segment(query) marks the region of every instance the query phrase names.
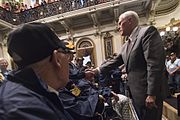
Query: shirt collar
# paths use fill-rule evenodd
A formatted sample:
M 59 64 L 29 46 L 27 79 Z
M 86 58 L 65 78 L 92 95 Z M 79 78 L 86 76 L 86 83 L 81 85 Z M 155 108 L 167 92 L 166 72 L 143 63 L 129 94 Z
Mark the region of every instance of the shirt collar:
M 53 88 L 48 85 L 48 88 L 49 92 L 52 92 L 58 95 L 59 97 L 59 92 Z

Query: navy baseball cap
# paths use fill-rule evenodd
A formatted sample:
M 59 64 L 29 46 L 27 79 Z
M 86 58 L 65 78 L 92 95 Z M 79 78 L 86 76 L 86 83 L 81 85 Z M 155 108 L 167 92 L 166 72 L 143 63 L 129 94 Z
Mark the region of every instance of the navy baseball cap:
M 66 49 L 68 49 L 63 41 L 61 41 L 58 37 L 46 24 L 40 23 L 30 23 L 22 25 L 21 26 L 9 33 L 7 41 L 8 52 L 18 66 L 18 67 L 23 68 L 33 63 L 35 63 L 51 55 L 55 49 L 61 48 L 65 50 Z
M 65 40 L 64 41 L 64 42 L 67 48 L 68 48 L 67 53 L 71 54 L 75 54 L 76 53 L 74 44 L 73 43 L 73 42 Z

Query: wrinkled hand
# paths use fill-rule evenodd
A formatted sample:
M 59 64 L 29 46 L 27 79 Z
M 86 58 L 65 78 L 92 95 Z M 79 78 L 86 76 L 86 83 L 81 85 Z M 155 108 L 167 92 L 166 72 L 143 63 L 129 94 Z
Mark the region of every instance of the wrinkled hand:
M 97 75 L 99 73 L 98 68 L 94 68 L 96 69 L 91 69 L 91 71 L 95 74 L 93 75 Z
M 94 79 L 94 72 L 90 71 L 85 71 L 85 79 L 91 81 L 95 80 Z
M 101 103 L 104 103 L 105 102 L 105 98 L 101 95 L 99 95 L 99 99 Z
M 126 74 L 122 74 L 121 77 L 122 80 L 127 80 L 127 74 L 125 73 Z
M 170 72 L 169 74 L 170 76 L 174 76 L 174 72 Z
M 111 91 L 112 96 L 116 102 L 119 101 L 119 97 L 118 96 L 115 92 Z
M 157 107 L 157 106 L 155 102 L 156 101 L 156 97 L 154 96 L 147 96 L 146 101 L 146 107 L 151 108 L 155 107 L 156 109 Z

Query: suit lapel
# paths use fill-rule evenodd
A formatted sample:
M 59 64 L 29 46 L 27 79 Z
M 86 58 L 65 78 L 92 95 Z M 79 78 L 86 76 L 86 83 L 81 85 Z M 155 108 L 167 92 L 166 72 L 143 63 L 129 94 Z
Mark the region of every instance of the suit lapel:
M 128 65 L 129 58 L 132 50 L 137 40 L 137 37 L 140 30 L 140 28 L 139 26 L 133 35 L 131 39 L 132 39 L 131 45 L 132 44 L 129 49 L 127 55 L 127 63 Z M 127 47 L 128 47 L 126 43 L 126 49 L 127 51 Z

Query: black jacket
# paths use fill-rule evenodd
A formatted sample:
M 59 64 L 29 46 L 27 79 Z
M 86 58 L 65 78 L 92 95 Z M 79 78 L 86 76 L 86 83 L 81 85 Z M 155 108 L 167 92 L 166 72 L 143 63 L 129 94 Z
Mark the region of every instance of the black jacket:
M 65 90 L 60 91 L 60 93 L 59 95 L 62 101 L 64 107 L 71 115 L 75 120 L 93 120 L 93 116 L 94 117 L 96 112 L 96 108 L 98 104 L 98 98 L 99 94 L 97 89 L 88 81 L 86 80 L 81 79 L 79 80 L 74 82 L 74 83 L 78 88 L 81 91 L 79 95 L 77 96 L 73 95 L 71 92 L 71 90 L 63 89 Z
M 69 78 L 72 80 L 76 80 L 83 79 L 85 76 L 85 72 L 80 70 L 75 64 L 71 63 L 69 63 Z
M 38 79 L 38 78 L 35 74 L 32 69 L 25 69 L 27 70 L 17 71 L 7 76 L 7 80 L 4 82 L 0 88 L 0 120 L 73 120 L 72 118 L 67 111 L 65 111 L 59 98 L 55 93 L 50 92 L 47 90 L 47 86 L 43 83 L 43 81 Z

